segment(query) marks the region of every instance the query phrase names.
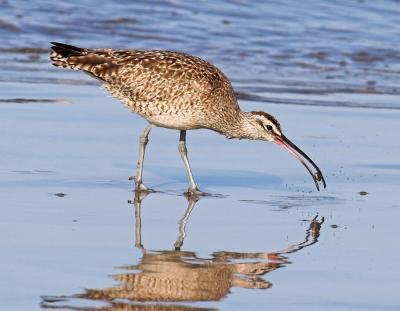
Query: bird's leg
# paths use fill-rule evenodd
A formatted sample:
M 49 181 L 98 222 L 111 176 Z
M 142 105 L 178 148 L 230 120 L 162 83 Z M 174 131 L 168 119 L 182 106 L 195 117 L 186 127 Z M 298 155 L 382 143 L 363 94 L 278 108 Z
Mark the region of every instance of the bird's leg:
M 149 189 L 143 184 L 142 180 L 143 166 L 145 153 L 145 149 L 148 142 L 148 137 L 151 130 L 152 126 L 150 123 L 145 129 L 141 135 L 140 137 L 139 144 L 139 156 L 137 166 L 137 172 L 135 177 L 129 179 L 134 179 L 135 181 L 135 190 L 138 191 L 148 191 Z
M 193 177 L 189 162 L 187 155 L 186 140 L 186 130 L 181 130 L 180 132 L 180 136 L 178 149 L 184 163 L 186 171 L 189 181 L 190 186 L 189 184 L 188 194 L 193 195 L 200 195 L 205 194 L 199 190 Z

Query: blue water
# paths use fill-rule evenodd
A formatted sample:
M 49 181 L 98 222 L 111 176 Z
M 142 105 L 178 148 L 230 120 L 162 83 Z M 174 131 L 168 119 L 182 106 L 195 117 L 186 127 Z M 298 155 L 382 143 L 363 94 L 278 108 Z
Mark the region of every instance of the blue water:
M 398 202 L 400 146 L 398 140 L 400 67 L 398 41 L 400 30 L 400 3 L 396 1 L 118 1 L 4 1 L 0 2 L 0 205 L 0 310 L 11 310 L 229 310 L 399 310 L 398 285 L 400 281 L 398 223 L 400 207 Z M 307 172 L 289 155 L 270 143 L 228 140 L 207 130 L 188 132 L 188 149 L 195 176 L 202 189 L 214 195 L 190 203 L 182 194 L 188 185 L 177 149 L 178 132 L 156 128 L 151 133 L 145 165 L 144 182 L 159 192 L 135 199 L 128 176 L 134 174 L 138 137 L 147 123 L 105 94 L 96 81 L 81 73 L 52 67 L 48 59 L 49 41 L 59 41 L 86 47 L 134 48 L 180 50 L 199 56 L 217 65 L 232 81 L 242 108 L 268 110 L 279 118 L 286 135 L 308 153 L 321 168 L 327 181 L 327 189 L 317 193 Z
M 95 1 L 3 1 L 0 7 L 1 69 L 3 73 L 1 80 L 14 80 L 29 83 L 69 83 L 74 81 L 61 79 L 64 73 L 59 73 L 57 81 L 49 72 L 47 53 L 50 41 L 59 41 L 89 47 L 100 47 L 180 50 L 202 57 L 219 66 L 232 80 L 239 97 L 261 99 L 268 102 L 313 105 L 399 108 L 399 103 L 391 97 L 399 94 L 400 70 L 400 52 L 397 44 L 400 27 L 400 4 L 396 1 L 267 1 L 211 1 L 199 3 L 195 1 L 105 1 L 99 4 Z M 66 72 L 65 77 L 76 76 Z M 369 100 L 365 100 L 365 94 L 369 96 Z

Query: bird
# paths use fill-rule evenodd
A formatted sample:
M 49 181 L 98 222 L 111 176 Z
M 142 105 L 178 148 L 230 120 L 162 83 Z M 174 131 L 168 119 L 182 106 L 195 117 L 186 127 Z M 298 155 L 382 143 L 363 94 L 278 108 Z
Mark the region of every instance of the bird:
M 152 191 L 143 184 L 143 166 L 146 147 L 151 129 L 155 126 L 180 131 L 178 149 L 182 159 L 189 182 L 189 187 L 186 193 L 190 195 L 206 195 L 199 188 L 193 176 L 187 153 L 186 134 L 187 130 L 208 129 L 223 135 L 229 139 L 248 139 L 274 142 L 285 149 L 305 167 L 312 177 L 318 192 L 320 181 L 325 189 L 325 180 L 321 171 L 311 158 L 284 135 L 279 122 L 272 114 L 262 111 L 243 111 L 239 105 L 230 81 L 222 71 L 210 63 L 198 57 L 176 51 L 152 50 L 120 50 L 105 48 L 84 48 L 57 42 L 52 42 L 50 58 L 54 66 L 83 71 L 101 82 L 104 89 L 135 113 L 147 120 L 148 124 L 139 138 L 139 152 L 136 175 L 132 178 L 135 182 L 135 191 L 142 192 Z M 310 164 L 315 170 L 311 169 Z

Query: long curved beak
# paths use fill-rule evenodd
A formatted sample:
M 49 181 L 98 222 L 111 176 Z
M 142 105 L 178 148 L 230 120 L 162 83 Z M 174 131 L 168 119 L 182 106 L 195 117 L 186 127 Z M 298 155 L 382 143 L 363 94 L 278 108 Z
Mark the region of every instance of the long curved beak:
M 308 171 L 312 177 L 318 191 L 320 190 L 319 186 L 319 182 L 322 182 L 324 188 L 326 188 L 326 184 L 323 176 L 321 171 L 315 163 L 299 148 L 292 142 L 282 134 L 280 135 L 275 135 L 274 140 L 278 145 L 285 149 L 295 157 Z M 312 166 L 316 171 L 315 173 L 310 169 L 306 162 Z

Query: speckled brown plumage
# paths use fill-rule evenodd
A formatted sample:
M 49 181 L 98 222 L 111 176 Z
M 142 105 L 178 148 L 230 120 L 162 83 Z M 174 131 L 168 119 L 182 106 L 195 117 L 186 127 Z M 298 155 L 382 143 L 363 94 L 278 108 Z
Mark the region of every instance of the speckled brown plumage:
M 179 52 L 161 51 L 145 51 L 137 50 L 129 51 L 105 49 L 84 49 L 63 45 L 53 46 L 54 52 L 50 55 L 54 65 L 84 71 L 101 80 L 105 88 L 134 112 L 146 118 L 149 122 L 158 126 L 176 129 L 188 129 L 207 128 L 222 132 L 228 127 L 237 127 L 240 108 L 237 103 L 231 84 L 222 72 L 214 66 L 199 58 Z
M 53 42 L 51 57 L 54 66 L 81 70 L 100 80 L 104 88 L 121 101 L 134 112 L 145 118 L 151 125 L 146 128 L 140 139 L 138 169 L 135 178 L 136 190 L 149 190 L 142 184 L 142 175 L 144 155 L 149 133 L 152 125 L 181 130 L 179 148 L 189 180 L 189 193 L 196 194 L 201 194 L 194 180 L 187 156 L 186 143 L 186 130 L 203 128 L 213 130 L 224 135 L 228 138 L 250 139 L 272 141 L 282 146 L 295 156 L 307 169 L 313 179 L 319 191 L 319 180 L 326 186 L 322 173 L 313 161 L 303 152 L 282 134 L 281 127 L 277 119 L 268 113 L 262 111 L 242 112 L 238 104 L 231 83 L 225 75 L 217 68 L 206 61 L 194 56 L 179 52 L 161 51 L 94 49 L 86 49 L 60 43 Z M 306 164 L 304 159 L 316 169 L 316 173 L 312 172 Z

